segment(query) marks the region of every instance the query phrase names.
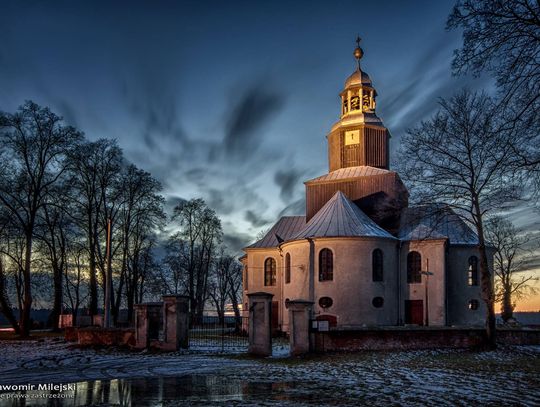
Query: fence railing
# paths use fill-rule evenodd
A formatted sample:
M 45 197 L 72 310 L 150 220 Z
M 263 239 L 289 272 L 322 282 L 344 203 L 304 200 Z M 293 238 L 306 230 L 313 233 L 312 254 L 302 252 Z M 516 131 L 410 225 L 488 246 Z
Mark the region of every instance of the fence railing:
M 248 343 L 248 317 L 240 317 L 228 316 L 221 318 L 214 316 L 202 316 L 191 321 L 189 332 L 189 345 L 190 349 L 215 350 L 223 351 L 228 350 L 234 350 L 243 351 L 247 349 Z

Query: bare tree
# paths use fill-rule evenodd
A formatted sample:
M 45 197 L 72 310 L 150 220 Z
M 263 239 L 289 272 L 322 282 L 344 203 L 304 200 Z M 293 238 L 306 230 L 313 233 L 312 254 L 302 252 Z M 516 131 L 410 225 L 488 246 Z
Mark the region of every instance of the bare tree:
M 491 245 L 495 246 L 494 264 L 494 268 L 496 279 L 496 301 L 501 303 L 501 318 L 506 322 L 511 319 L 516 305 L 516 301 L 536 292 L 535 287 L 531 284 L 539 279 L 529 275 L 517 275 L 525 270 L 528 258 L 525 253 L 525 246 L 530 237 L 525 235 L 520 235 L 514 225 L 509 221 L 498 216 L 489 219 L 486 225 L 486 236 Z
M 41 107 L 32 102 L 27 102 L 14 114 L 0 113 L 0 157 L 3 164 L 0 170 L 0 204 L 9 211 L 14 221 L 18 223 L 25 239 L 25 250 L 22 274 L 23 280 L 23 299 L 19 325 L 21 336 L 28 336 L 30 328 L 30 313 L 32 306 L 31 278 L 32 268 L 32 252 L 38 213 L 42 208 L 49 190 L 58 180 L 65 171 L 65 155 L 70 147 L 81 139 L 80 133 L 73 128 L 62 124 L 62 119 L 46 108 Z
M 489 72 L 497 81 L 497 85 L 500 91 L 501 108 L 506 110 L 508 120 L 501 124 L 503 129 L 508 128 L 519 127 L 521 133 L 528 136 L 520 138 L 519 143 L 511 143 L 510 147 L 514 149 L 523 167 L 533 172 L 534 178 L 539 183 L 540 149 L 540 134 L 538 130 L 540 121 L 540 2 L 533 0 L 458 0 L 448 19 L 447 25 L 448 29 L 463 29 L 463 47 L 455 52 L 453 67 L 455 74 L 470 72 L 477 75 L 484 71 Z
M 489 348 L 495 348 L 495 316 L 494 305 L 495 299 L 492 283 L 492 274 L 489 268 L 485 224 L 486 216 L 499 210 L 510 201 L 518 199 L 522 193 L 521 180 L 510 164 L 513 160 L 512 151 L 508 147 L 508 140 L 516 135 L 499 131 L 499 117 L 493 101 L 484 94 L 475 94 L 468 91 L 463 91 L 449 100 L 441 100 L 439 112 L 431 119 L 410 130 L 402 140 L 402 147 L 397 160 L 400 173 L 409 184 L 414 199 L 425 204 L 430 203 L 444 204 L 449 207 L 473 227 L 478 237 L 478 252 L 480 260 L 481 284 L 482 297 L 487 307 L 486 328 Z
M 225 254 L 222 247 L 221 250 L 214 262 L 211 272 L 209 284 L 209 295 L 215 306 L 218 315 L 219 323 L 223 324 L 225 320 L 225 310 L 226 302 L 228 298 L 229 288 L 230 270 L 232 262 L 231 258 Z
M 181 253 L 186 255 L 178 259 L 183 261 L 182 267 L 185 271 L 186 292 L 190 299 L 190 309 L 192 322 L 202 318 L 205 304 L 208 297 L 208 281 L 211 264 L 222 235 L 221 222 L 213 210 L 209 208 L 201 198 L 181 203 L 174 208 L 173 220 L 179 221 L 180 230 L 175 237 L 185 243 L 178 249 L 183 249 Z
M 93 315 L 97 314 L 98 306 L 98 282 L 97 277 L 99 244 L 103 239 L 104 227 L 107 221 L 107 215 L 104 215 L 104 197 L 106 193 L 108 184 L 106 180 L 114 178 L 118 175 L 122 153 L 115 141 L 102 139 L 93 142 L 80 143 L 71 153 L 69 159 L 72 190 L 72 199 L 75 205 L 75 209 L 73 215 L 79 226 L 85 233 L 88 253 L 89 277 L 89 312 Z
M 164 202 L 163 198 L 159 193 L 161 186 L 150 174 L 132 165 L 128 165 L 123 172 L 120 184 L 122 192 L 122 204 L 119 210 L 119 219 L 118 219 L 122 258 L 117 288 L 115 308 L 115 316 L 117 317 L 123 295 L 123 288 L 125 283 L 125 295 L 129 321 L 133 318 L 133 307 L 142 289 L 142 285 L 147 276 L 146 272 L 153 262 L 151 258 L 156 231 L 162 227 L 166 217 L 163 208 Z
M 65 297 L 68 299 L 64 301 L 71 311 L 73 320 L 73 325 L 76 325 L 79 309 L 81 305 L 86 299 L 88 295 L 88 291 L 85 284 L 86 280 L 85 276 L 88 274 L 88 264 L 86 263 L 87 255 L 87 251 L 84 242 L 81 242 L 76 236 L 68 242 L 68 262 L 69 266 L 64 268 Z

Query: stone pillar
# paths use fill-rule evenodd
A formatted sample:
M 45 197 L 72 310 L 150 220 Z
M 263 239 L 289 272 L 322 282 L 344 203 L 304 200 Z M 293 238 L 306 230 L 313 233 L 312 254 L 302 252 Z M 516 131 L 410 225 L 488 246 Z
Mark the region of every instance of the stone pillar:
M 135 305 L 135 312 L 136 348 L 140 349 L 149 348 L 151 340 L 157 340 L 159 332 L 159 315 L 162 304 L 160 303 L 144 303 Z
M 188 331 L 189 327 L 188 323 L 189 315 L 189 297 L 181 295 L 163 295 L 163 319 L 164 341 L 163 348 L 169 350 L 177 350 L 181 348 L 187 349 L 189 344 L 188 339 Z
M 272 302 L 273 294 L 261 292 L 247 294 L 249 301 L 249 345 L 248 352 L 253 355 L 260 356 L 270 356 L 272 352 L 271 321 Z
M 289 314 L 289 327 L 290 349 L 291 356 L 295 356 L 307 353 L 310 351 L 310 336 L 309 332 L 310 324 L 310 318 L 313 302 L 304 300 L 293 300 L 287 302 L 287 306 Z

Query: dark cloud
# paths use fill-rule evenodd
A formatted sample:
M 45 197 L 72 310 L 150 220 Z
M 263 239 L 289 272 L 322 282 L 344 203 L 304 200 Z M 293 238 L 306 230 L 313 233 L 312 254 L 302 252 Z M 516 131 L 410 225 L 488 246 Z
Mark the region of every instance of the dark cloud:
M 240 254 L 241 250 L 245 247 L 249 245 L 253 240 L 252 236 L 246 234 L 236 233 L 225 233 L 223 236 L 223 241 L 224 245 L 228 248 L 228 250 L 234 253 Z
M 296 189 L 302 187 L 301 179 L 305 172 L 293 168 L 285 170 L 279 170 L 275 173 L 274 180 L 276 184 L 280 187 L 280 197 L 284 202 L 288 202 L 293 196 Z
M 284 105 L 285 97 L 283 93 L 280 93 L 275 90 L 269 90 L 258 85 L 247 89 L 234 104 L 234 107 L 228 118 L 225 131 L 224 146 L 226 152 L 228 156 L 239 157 L 245 154 L 251 154 L 256 150 L 261 139 L 263 125 L 278 113 Z
M 293 202 L 280 211 L 277 218 L 281 218 L 283 216 L 304 215 L 305 213 L 305 197 L 302 198 L 297 200 Z
M 251 210 L 247 210 L 244 214 L 244 219 L 252 224 L 252 226 L 258 228 L 263 226 L 266 225 L 271 222 L 271 221 L 262 217 L 258 214 Z

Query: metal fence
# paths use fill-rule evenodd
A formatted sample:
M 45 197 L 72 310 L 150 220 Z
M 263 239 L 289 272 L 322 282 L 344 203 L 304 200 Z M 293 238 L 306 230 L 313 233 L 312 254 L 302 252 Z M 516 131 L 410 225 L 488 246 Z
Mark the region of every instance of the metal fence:
M 192 322 L 189 331 L 189 348 L 195 350 L 214 351 L 223 352 L 227 351 L 242 352 L 247 351 L 248 345 L 248 317 L 226 317 L 222 319 L 212 316 L 204 316 Z

